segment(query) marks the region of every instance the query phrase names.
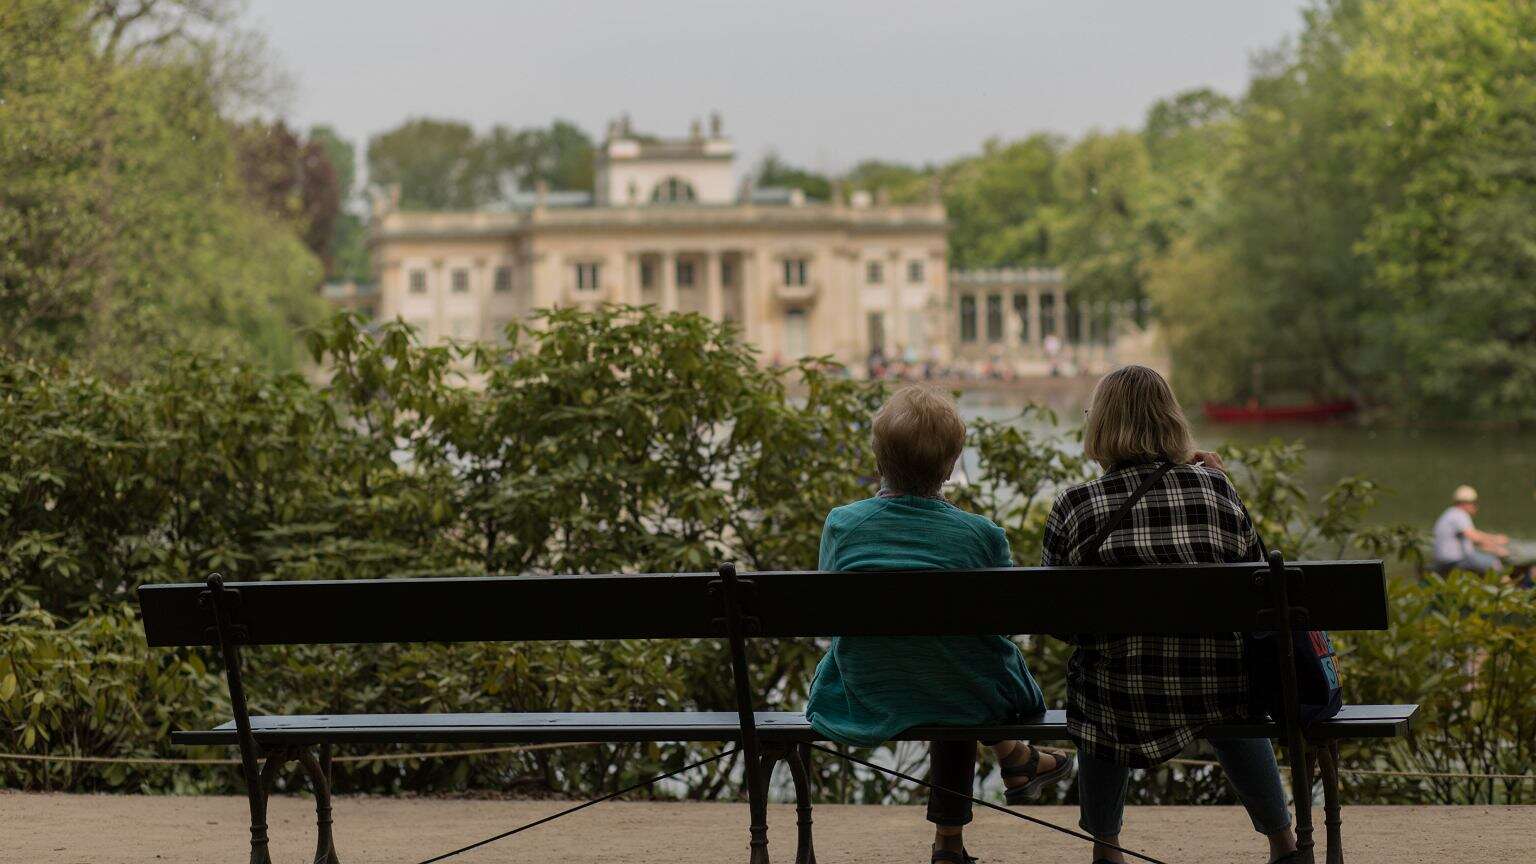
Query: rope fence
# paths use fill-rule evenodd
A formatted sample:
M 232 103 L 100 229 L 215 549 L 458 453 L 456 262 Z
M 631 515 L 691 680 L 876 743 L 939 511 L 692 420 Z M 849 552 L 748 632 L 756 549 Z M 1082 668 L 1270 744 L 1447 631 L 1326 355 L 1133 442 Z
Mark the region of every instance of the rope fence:
M 357 755 L 332 757 L 332 761 L 338 763 L 356 763 L 402 761 L 418 759 L 465 757 L 534 751 L 593 745 L 600 742 L 561 742 L 554 743 L 471 749 Z M 242 763 L 239 759 L 152 757 L 95 757 L 41 754 L 22 754 L 0 753 L 0 761 L 20 761 L 101 764 L 153 765 L 192 765 L 237 766 Z
M 438 751 L 333 756 L 332 761 L 338 763 L 369 763 L 469 757 L 590 746 L 603 742 L 560 742 L 526 745 Z M 236 766 L 241 764 L 239 759 L 154 757 L 109 757 L 0 753 L 0 761 L 13 761 L 160 766 L 195 765 L 222 766 Z M 1536 774 L 1404 771 L 1338 768 L 1339 775 L 1436 779 L 1536 781 Z M 1183 759 L 1176 758 L 1164 763 L 1196 767 L 1218 767 L 1220 763 L 1213 760 Z M 1052 748 L 1072 753 L 1074 748 Z M 1288 771 L 1290 766 L 1280 765 L 1280 771 Z

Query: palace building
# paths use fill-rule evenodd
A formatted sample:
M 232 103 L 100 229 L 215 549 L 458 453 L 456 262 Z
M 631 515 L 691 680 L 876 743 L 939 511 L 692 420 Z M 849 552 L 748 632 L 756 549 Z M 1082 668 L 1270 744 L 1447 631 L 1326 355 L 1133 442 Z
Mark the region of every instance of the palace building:
M 797 191 L 738 186 L 733 170 L 734 149 L 715 116 L 706 135 L 697 121 L 689 138 L 658 141 L 634 137 L 626 119 L 612 125 L 597 157 L 595 194 L 537 191 L 493 212 L 402 212 L 389 201 L 376 201 L 371 240 L 379 279 L 378 313 L 416 325 L 427 339 L 495 339 L 509 323 L 538 308 L 613 303 L 654 304 L 666 311 L 693 311 L 737 323 L 767 361 L 785 361 L 809 354 L 829 354 L 854 367 L 862 364 L 878 339 L 884 352 L 916 351 L 925 356 L 948 357 L 946 217 L 940 202 L 892 206 L 862 193 L 828 202 L 809 201 Z
M 510 323 L 541 307 L 595 307 L 604 303 L 653 304 L 665 311 L 692 311 L 736 323 L 766 362 L 788 362 L 805 355 L 830 355 L 861 374 L 887 359 L 928 368 L 1028 372 L 1081 356 L 1103 323 L 1101 344 L 1108 345 L 1108 323 L 1079 317 L 1057 271 L 993 271 L 951 274 L 947 265 L 947 218 L 936 192 L 927 203 L 890 204 L 883 195 L 835 190 L 830 201 L 810 201 L 798 190 L 755 188 L 735 176 L 733 147 L 715 115 L 707 129 L 696 120 L 688 138 L 659 140 L 634 135 L 627 117 L 612 123 L 596 157 L 594 192 L 522 192 L 500 208 L 468 212 L 405 212 L 392 195 L 375 200 L 370 237 L 378 281 L 376 296 L 368 298 L 380 317 L 405 319 L 428 340 L 496 340 Z M 352 297 L 345 286 L 336 286 L 337 297 Z

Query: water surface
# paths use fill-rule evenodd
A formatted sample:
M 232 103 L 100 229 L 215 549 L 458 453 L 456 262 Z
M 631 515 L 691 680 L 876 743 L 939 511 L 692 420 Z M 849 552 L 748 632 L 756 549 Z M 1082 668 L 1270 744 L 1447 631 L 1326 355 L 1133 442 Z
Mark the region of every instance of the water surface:
M 1520 432 L 1401 428 L 1366 428 L 1352 424 L 1212 424 L 1192 415 L 1198 446 L 1208 450 L 1224 444 L 1249 445 L 1275 440 L 1303 442 L 1307 449 L 1307 468 L 1302 482 L 1316 501 L 1339 478 L 1354 474 L 1374 480 L 1387 489 L 1370 521 L 1382 523 L 1406 523 L 1427 532 L 1447 505 L 1457 484 L 1472 484 L 1480 494 L 1479 529 L 1505 533 L 1530 545 L 1536 538 L 1536 435 Z M 959 402 L 965 417 L 1000 420 L 1015 417 L 1030 398 L 1025 392 L 967 392 Z M 1081 425 L 1083 394 L 1055 392 L 1043 401 L 1058 414 L 1058 429 L 1066 434 Z

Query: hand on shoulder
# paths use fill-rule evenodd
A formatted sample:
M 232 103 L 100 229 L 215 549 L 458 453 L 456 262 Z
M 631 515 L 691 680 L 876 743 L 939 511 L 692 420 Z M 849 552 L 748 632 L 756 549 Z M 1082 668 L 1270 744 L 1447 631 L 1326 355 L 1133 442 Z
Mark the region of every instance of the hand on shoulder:
M 1218 454 L 1212 451 L 1195 450 L 1188 464 L 1207 467 L 1226 474 L 1226 470 L 1222 460 Z

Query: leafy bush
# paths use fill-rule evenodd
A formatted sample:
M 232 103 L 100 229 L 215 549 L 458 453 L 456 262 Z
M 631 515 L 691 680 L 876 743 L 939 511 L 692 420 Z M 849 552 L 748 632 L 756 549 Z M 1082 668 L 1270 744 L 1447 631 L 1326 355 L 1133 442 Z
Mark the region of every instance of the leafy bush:
M 0 752 L 175 756 L 167 732 L 224 721 L 230 711 L 217 659 L 205 650 L 148 651 L 134 616 L 131 591 L 143 582 L 200 580 L 216 569 L 231 578 L 342 578 L 429 574 L 699 570 L 729 558 L 752 570 L 813 567 L 825 512 L 872 491 L 869 421 L 882 393 L 818 362 L 766 371 L 732 331 L 701 318 L 614 307 L 596 312 L 554 311 L 508 331 L 504 346 L 422 347 L 401 324 L 368 335 L 346 317 L 313 334 L 310 347 L 331 375 L 324 384 L 184 353 L 154 360 L 152 374 L 119 385 L 75 369 L 16 362 L 0 365 L 0 549 Z M 341 712 L 731 709 L 729 666 L 717 640 L 262 648 L 246 651 L 248 690 L 255 712 Z M 1407 746 L 1352 748 L 1351 763 L 1375 768 L 1516 773 L 1531 770 L 1536 671 L 1530 594 L 1460 576 L 1394 585 L 1394 630 L 1341 638 L 1351 699 L 1424 702 L 1426 724 Z M 607 792 L 696 757 L 706 747 L 613 745 L 464 758 L 338 764 L 338 790 L 386 792 L 474 788 L 577 794 Z M 1225 453 L 1265 538 L 1292 557 L 1360 550 L 1414 560 L 1413 532 L 1365 526 L 1377 487 L 1346 477 L 1314 506 L 1299 484 L 1301 448 L 1277 445 Z M 953 498 L 1003 525 L 1021 564 L 1038 560 L 1044 516 L 1054 489 L 1092 476 L 1092 468 L 1040 408 L 1013 422 L 975 421 L 970 432 L 979 471 Z M 0 785 L 98 790 L 236 790 L 233 769 L 0 762 Z M 764 705 L 800 706 L 822 646 L 812 639 L 755 643 L 754 685 Z M 1357 800 L 1522 800 L 1519 785 L 1353 778 Z M 1209 767 L 1169 765 L 1132 789 L 1139 802 L 1231 802 L 1224 780 Z M 905 800 L 914 794 L 880 775 L 821 758 L 816 789 L 842 801 Z M 1050 702 L 1063 702 L 1067 645 L 1042 637 L 1020 639 Z M 738 794 L 739 764 L 724 760 L 668 789 L 699 799 Z M 922 746 L 885 747 L 875 758 L 921 771 Z

